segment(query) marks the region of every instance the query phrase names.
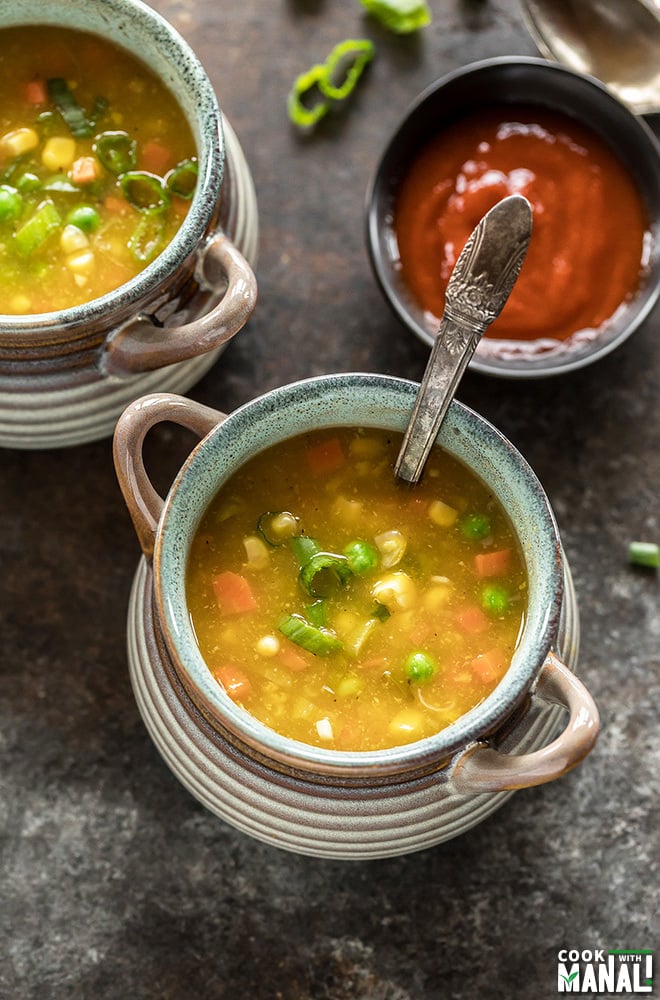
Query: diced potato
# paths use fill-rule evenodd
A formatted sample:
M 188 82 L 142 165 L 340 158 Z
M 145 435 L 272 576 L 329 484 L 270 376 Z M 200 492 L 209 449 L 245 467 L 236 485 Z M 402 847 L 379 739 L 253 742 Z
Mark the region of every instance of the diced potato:
M 407 544 L 405 536 L 399 530 L 393 529 L 382 533 L 374 537 L 374 541 L 381 554 L 381 566 L 386 569 L 391 568 L 400 562 L 406 550 Z
M 60 245 L 63 252 L 67 255 L 86 248 L 89 246 L 89 240 L 86 234 L 76 226 L 72 225 L 66 225 L 62 231 L 60 238 Z
M 66 261 L 68 267 L 77 274 L 88 275 L 94 270 L 95 258 L 93 252 L 88 249 L 83 249 L 67 256 Z
M 316 722 L 315 727 L 320 738 L 326 740 L 332 740 L 334 737 L 332 726 L 330 721 L 326 716 Z
M 243 545 L 246 553 L 247 561 L 247 566 L 252 569 L 263 569 L 267 567 L 269 563 L 269 551 L 266 544 L 263 539 L 255 535 L 250 535 L 243 538 Z
M 399 712 L 391 719 L 389 727 L 391 733 L 397 737 L 417 737 L 422 735 L 424 723 L 423 713 L 413 708 L 406 708 Z
M 437 499 L 430 504 L 428 513 L 432 521 L 440 527 L 448 528 L 454 525 L 458 517 L 458 511 L 441 500 Z
M 414 605 L 416 598 L 416 587 L 412 578 L 402 571 L 397 571 L 383 577 L 375 583 L 372 589 L 372 595 L 379 603 L 384 605 L 391 612 L 409 609 Z
M 363 504 L 359 501 L 350 499 L 340 494 L 335 500 L 333 506 L 333 512 L 347 525 L 353 525 L 356 523 L 363 511 Z
M 423 596 L 423 604 L 426 610 L 434 612 L 439 610 L 447 605 L 452 595 L 453 588 L 450 581 L 444 582 L 437 582 L 426 591 Z
M 36 148 L 39 140 L 36 131 L 31 128 L 25 127 L 13 130 L 5 134 L 0 141 L 2 152 L 8 156 L 15 157 L 20 156 Z
M 339 697 L 348 697 L 358 695 L 364 686 L 358 676 L 349 674 L 344 677 L 337 686 L 337 690 L 336 692 Z
M 76 144 L 74 139 L 69 137 L 59 137 L 55 136 L 48 139 L 43 149 L 41 158 L 44 165 L 47 169 L 55 171 L 68 170 L 72 165 L 76 157 Z

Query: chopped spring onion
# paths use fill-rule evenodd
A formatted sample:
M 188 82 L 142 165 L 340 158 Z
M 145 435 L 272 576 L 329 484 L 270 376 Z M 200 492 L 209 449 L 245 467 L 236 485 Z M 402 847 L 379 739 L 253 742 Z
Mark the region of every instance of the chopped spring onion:
M 371 613 L 371 618 L 382 622 L 386 621 L 391 615 L 391 611 L 384 605 L 376 602 Z
M 320 90 L 320 81 L 325 77 L 326 69 L 325 64 L 316 64 L 296 78 L 289 93 L 287 100 L 287 109 L 289 117 L 293 124 L 305 129 L 313 127 L 327 114 L 330 104 Z
M 47 79 L 47 87 L 50 98 L 57 108 L 73 136 L 77 138 L 92 136 L 93 126 L 88 120 L 72 93 L 67 82 L 62 78 Z
M 437 671 L 438 667 L 437 663 L 431 655 L 421 651 L 417 651 L 410 654 L 405 660 L 404 667 L 408 679 L 415 682 L 424 682 L 429 680 L 434 676 Z
M 120 176 L 120 184 L 127 201 L 140 211 L 152 213 L 164 212 L 170 204 L 170 194 L 163 185 L 161 178 L 154 174 L 144 171 L 128 171 Z
M 651 568 L 658 568 L 660 565 L 660 547 L 656 543 L 637 541 L 632 541 L 629 546 L 628 555 L 630 563 L 640 566 Z
M 18 191 L 13 186 L 2 184 L 0 187 L 0 222 L 11 222 L 18 218 L 21 212 L 22 206 L 22 198 Z
M 386 28 L 391 31 L 398 34 L 404 34 L 412 32 L 428 25 L 431 21 L 431 13 L 426 0 L 361 0 L 362 6 Z
M 291 641 L 315 655 L 326 656 L 341 651 L 343 647 L 342 643 L 332 631 L 312 625 L 299 615 L 291 614 L 281 619 L 278 626 L 280 632 Z
M 52 233 L 59 229 L 61 222 L 61 218 L 53 202 L 45 199 L 39 206 L 36 211 L 15 234 L 15 242 L 18 252 L 24 256 L 28 256 L 41 246 Z
M 186 200 L 192 199 L 195 190 L 198 174 L 198 164 L 196 159 L 188 159 L 182 161 L 166 174 L 165 179 L 166 186 L 171 193 Z
M 94 150 L 99 161 L 109 172 L 115 175 L 119 175 L 135 169 L 137 161 L 137 143 L 126 131 L 107 131 L 100 134 L 95 141 Z
M 273 512 L 269 511 L 260 515 L 257 524 L 257 530 L 271 546 L 278 546 L 295 537 L 299 536 L 301 532 L 300 519 L 288 511 L 281 511 Z
M 350 569 L 354 574 L 359 575 L 367 573 L 377 567 L 378 563 L 378 553 L 375 547 L 368 542 L 360 540 L 356 540 L 351 542 L 344 548 L 343 553 L 347 560 Z
M 348 39 L 336 45 L 327 58 L 325 65 L 325 73 L 318 79 L 318 85 L 322 93 L 331 100 L 338 101 L 345 100 L 355 88 L 362 73 L 367 65 L 374 57 L 375 49 L 373 42 L 367 39 Z
M 324 599 L 318 599 L 305 608 L 307 618 L 312 625 L 319 627 L 326 627 L 326 612 Z
M 129 249 L 135 260 L 141 263 L 146 263 L 153 259 L 165 245 L 165 221 L 161 213 L 148 213 L 141 217 L 129 241 Z
M 320 598 L 327 597 L 340 586 L 344 585 L 352 573 L 346 557 L 332 553 L 320 551 L 316 553 L 302 566 L 299 576 L 299 581 L 304 590 L 313 597 Z

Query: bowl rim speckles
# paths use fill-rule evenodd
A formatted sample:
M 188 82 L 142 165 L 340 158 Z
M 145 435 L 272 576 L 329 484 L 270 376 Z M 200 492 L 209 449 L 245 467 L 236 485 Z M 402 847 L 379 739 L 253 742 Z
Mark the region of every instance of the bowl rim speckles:
M 639 292 L 615 314 L 598 336 L 586 342 L 562 346 L 544 355 L 518 358 L 498 357 L 492 344 L 481 341 L 470 364 L 471 371 L 507 378 L 539 378 L 574 371 L 605 357 L 628 339 L 654 309 L 660 293 L 660 144 L 649 127 L 597 80 L 538 57 L 502 56 L 477 61 L 447 74 L 427 87 L 408 108 L 386 145 L 368 185 L 366 196 L 366 244 L 372 269 L 385 298 L 404 326 L 422 341 L 431 346 L 436 331 L 404 285 L 398 268 L 398 254 L 392 219 L 396 190 L 408 165 L 428 139 L 461 114 L 484 107 L 488 103 L 522 103 L 558 110 L 581 122 L 607 142 L 629 170 L 641 194 L 649 219 L 648 263 Z

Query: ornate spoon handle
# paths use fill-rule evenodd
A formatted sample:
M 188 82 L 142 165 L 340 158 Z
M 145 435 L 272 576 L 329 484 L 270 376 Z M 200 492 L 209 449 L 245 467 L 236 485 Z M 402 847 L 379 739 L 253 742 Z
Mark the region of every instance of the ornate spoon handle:
M 417 482 L 461 378 L 479 341 L 490 324 L 497 318 L 508 298 L 522 266 L 531 235 L 532 213 L 530 203 L 521 195 L 512 195 L 498 202 L 480 221 L 468 239 L 457 261 L 447 286 L 445 309 L 395 466 L 395 475 L 409 482 Z

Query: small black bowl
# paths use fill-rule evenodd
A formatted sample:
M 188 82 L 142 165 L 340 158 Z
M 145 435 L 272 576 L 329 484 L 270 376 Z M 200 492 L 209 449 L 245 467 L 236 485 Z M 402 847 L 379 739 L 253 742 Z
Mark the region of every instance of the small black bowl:
M 660 292 L 660 144 L 649 127 L 595 79 L 539 58 L 499 57 L 474 63 L 435 82 L 417 98 L 392 136 L 375 171 L 367 193 L 367 245 L 372 267 L 385 297 L 405 325 L 425 343 L 432 345 L 436 331 L 402 280 L 393 216 L 398 189 L 410 166 L 428 142 L 459 118 L 494 104 L 525 104 L 561 113 L 581 123 L 606 142 L 632 176 L 646 208 L 651 243 L 647 266 L 638 292 L 604 326 L 595 337 L 583 343 L 570 341 L 548 353 L 528 356 L 500 357 L 495 353 L 495 340 L 481 341 L 470 364 L 472 370 L 504 377 L 526 378 L 541 377 L 580 368 L 606 355 L 627 339 L 650 312 Z

